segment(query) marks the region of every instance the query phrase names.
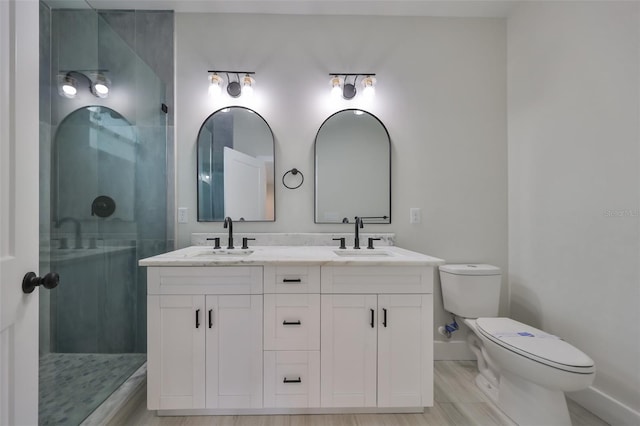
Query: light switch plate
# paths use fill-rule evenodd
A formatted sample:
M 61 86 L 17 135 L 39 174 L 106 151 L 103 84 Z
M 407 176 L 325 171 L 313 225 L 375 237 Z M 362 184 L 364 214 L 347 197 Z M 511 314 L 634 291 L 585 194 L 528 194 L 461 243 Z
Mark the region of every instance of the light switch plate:
M 178 209 L 177 222 L 180 223 L 188 223 L 188 208 L 184 207 L 179 207 Z
M 410 208 L 410 223 L 413 224 L 417 224 L 421 223 L 421 209 L 419 208 Z

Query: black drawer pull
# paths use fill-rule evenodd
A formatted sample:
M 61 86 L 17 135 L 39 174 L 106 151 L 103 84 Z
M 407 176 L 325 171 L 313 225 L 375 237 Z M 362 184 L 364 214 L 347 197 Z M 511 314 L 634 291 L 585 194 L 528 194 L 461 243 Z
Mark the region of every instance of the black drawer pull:
M 288 278 L 285 278 L 281 281 L 284 283 L 301 283 L 302 281 L 302 279 L 300 278 L 296 278 L 292 279 Z
M 387 325 L 387 309 L 385 308 L 383 308 L 383 325 L 386 329 Z
M 370 320 L 370 324 L 371 328 L 374 328 L 374 311 L 375 313 L 374 309 L 370 309 L 370 313 L 371 315 Z
M 288 379 L 285 377 L 283 381 L 283 383 L 301 383 L 301 377 L 299 377 L 296 379 Z
M 208 312 L 208 318 L 209 328 L 212 328 L 213 324 L 213 320 L 212 316 L 213 312 L 213 309 L 210 309 Z
M 196 328 L 199 328 L 200 323 L 199 320 L 200 309 L 197 309 L 195 315 L 195 324 Z
M 283 321 L 283 325 L 301 325 L 301 321 L 300 320 L 294 321 L 285 321 L 287 320 Z

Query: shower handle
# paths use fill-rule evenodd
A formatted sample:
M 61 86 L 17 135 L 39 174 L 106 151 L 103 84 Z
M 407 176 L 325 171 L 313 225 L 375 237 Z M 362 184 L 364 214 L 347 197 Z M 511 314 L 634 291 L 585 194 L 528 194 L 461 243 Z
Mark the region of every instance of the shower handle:
M 22 289 L 25 294 L 29 294 L 33 292 L 37 286 L 42 286 L 47 289 L 52 289 L 56 287 L 59 283 L 60 278 L 58 273 L 54 272 L 49 272 L 43 277 L 39 277 L 33 272 L 28 272 L 23 278 L 22 285 Z

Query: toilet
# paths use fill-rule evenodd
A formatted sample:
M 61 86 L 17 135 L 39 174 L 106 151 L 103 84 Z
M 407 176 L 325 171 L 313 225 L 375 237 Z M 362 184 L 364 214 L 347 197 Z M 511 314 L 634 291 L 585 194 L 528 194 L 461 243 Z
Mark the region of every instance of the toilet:
M 466 324 L 471 331 L 466 338 L 469 348 L 477 357 L 479 373 L 476 378 L 476 384 L 500 409 L 519 425 L 572 425 L 564 393 L 584 389 L 592 385 L 595 375 L 594 361 L 584 353 L 558 337 L 511 319 L 498 316 L 501 281 L 501 269 L 495 266 L 483 264 L 453 264 L 439 266 L 444 308 Z

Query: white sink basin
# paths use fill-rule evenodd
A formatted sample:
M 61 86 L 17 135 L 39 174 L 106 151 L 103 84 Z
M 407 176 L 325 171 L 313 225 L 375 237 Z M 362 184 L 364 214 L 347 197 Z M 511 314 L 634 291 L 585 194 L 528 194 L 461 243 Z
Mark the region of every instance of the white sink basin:
M 392 254 L 386 251 L 373 249 L 373 250 L 364 248 L 359 250 L 355 249 L 348 250 L 342 249 L 334 250 L 335 254 L 342 257 L 385 257 L 392 256 Z
M 189 257 L 207 257 L 211 258 L 222 257 L 224 258 L 229 257 L 244 257 L 252 254 L 254 251 L 250 249 L 222 249 L 216 250 L 210 249 L 205 251 L 199 251 L 190 255 Z

